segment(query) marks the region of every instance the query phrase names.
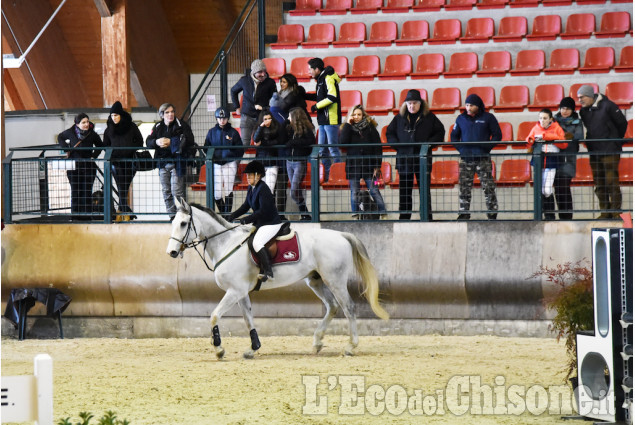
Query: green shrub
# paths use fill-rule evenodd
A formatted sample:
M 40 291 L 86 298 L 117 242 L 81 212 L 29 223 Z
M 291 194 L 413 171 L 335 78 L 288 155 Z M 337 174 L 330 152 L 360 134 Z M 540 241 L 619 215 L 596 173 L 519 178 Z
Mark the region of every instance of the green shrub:
M 111 411 L 107 411 L 98 421 L 96 425 L 130 425 L 129 421 L 125 419 L 121 420 L 117 419 L 115 412 Z M 89 425 L 91 424 L 90 420 L 94 418 L 93 414 L 89 412 L 80 412 L 79 416 L 81 420 L 77 422 L 73 423 L 70 417 L 65 418 L 58 421 L 57 425 Z

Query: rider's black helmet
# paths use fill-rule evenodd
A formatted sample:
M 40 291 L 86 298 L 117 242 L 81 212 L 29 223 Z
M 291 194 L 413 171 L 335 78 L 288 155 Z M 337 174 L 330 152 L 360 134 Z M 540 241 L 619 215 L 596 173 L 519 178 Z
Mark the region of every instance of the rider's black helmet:
M 216 109 L 215 113 L 215 117 L 218 118 L 229 118 L 229 112 L 227 108 L 223 107 L 220 107 Z
M 244 173 L 255 173 L 259 174 L 262 176 L 266 175 L 265 174 L 265 168 L 263 164 L 261 162 L 254 160 L 247 164 L 247 165 L 244 170 Z

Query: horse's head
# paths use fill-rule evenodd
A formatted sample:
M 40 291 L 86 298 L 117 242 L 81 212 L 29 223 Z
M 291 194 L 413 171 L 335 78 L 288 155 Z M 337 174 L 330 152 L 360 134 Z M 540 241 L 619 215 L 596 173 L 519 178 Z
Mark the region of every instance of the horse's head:
M 172 222 L 172 230 L 166 251 L 172 258 L 176 258 L 179 254 L 182 256 L 186 246 L 195 236 L 191 231 L 192 225 L 192 210 L 188 203 L 183 198 L 174 200 L 177 208 L 177 212 Z

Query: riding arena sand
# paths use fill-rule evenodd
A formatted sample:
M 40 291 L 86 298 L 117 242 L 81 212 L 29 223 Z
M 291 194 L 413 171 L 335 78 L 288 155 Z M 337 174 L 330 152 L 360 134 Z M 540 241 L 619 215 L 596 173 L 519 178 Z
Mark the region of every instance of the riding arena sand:
M 73 339 L 1 339 L 2 375 L 33 374 L 33 356 L 46 352 L 53 357 L 54 388 L 54 423 L 68 416 L 76 424 L 82 411 L 92 412 L 97 418 L 111 409 L 134 425 L 285 424 L 458 424 L 482 425 L 501 424 L 576 424 L 582 421 L 563 421 L 562 416 L 571 416 L 572 394 L 564 382 L 565 346 L 554 339 L 481 336 L 361 336 L 355 356 L 342 356 L 348 337 L 325 335 L 323 351 L 313 354 L 311 337 L 269 337 L 262 335 L 262 347 L 252 360 L 243 359 L 242 354 L 250 345 L 249 337 L 224 337 L 225 357 L 218 361 L 208 338 L 140 339 L 89 338 Z M 549 399 L 549 387 L 565 389 L 561 403 Z M 496 409 L 495 415 L 488 411 L 488 406 Z M 488 400 L 489 392 L 495 401 Z

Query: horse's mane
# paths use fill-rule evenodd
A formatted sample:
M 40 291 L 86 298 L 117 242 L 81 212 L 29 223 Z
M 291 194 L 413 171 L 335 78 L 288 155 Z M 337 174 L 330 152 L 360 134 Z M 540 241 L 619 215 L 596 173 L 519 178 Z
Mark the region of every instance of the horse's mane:
M 228 222 L 219 214 L 217 213 L 213 210 L 207 207 L 197 203 L 192 203 L 191 202 L 190 207 L 194 207 L 210 215 L 215 220 L 219 223 L 223 225 L 226 229 L 231 229 L 233 226 Z

